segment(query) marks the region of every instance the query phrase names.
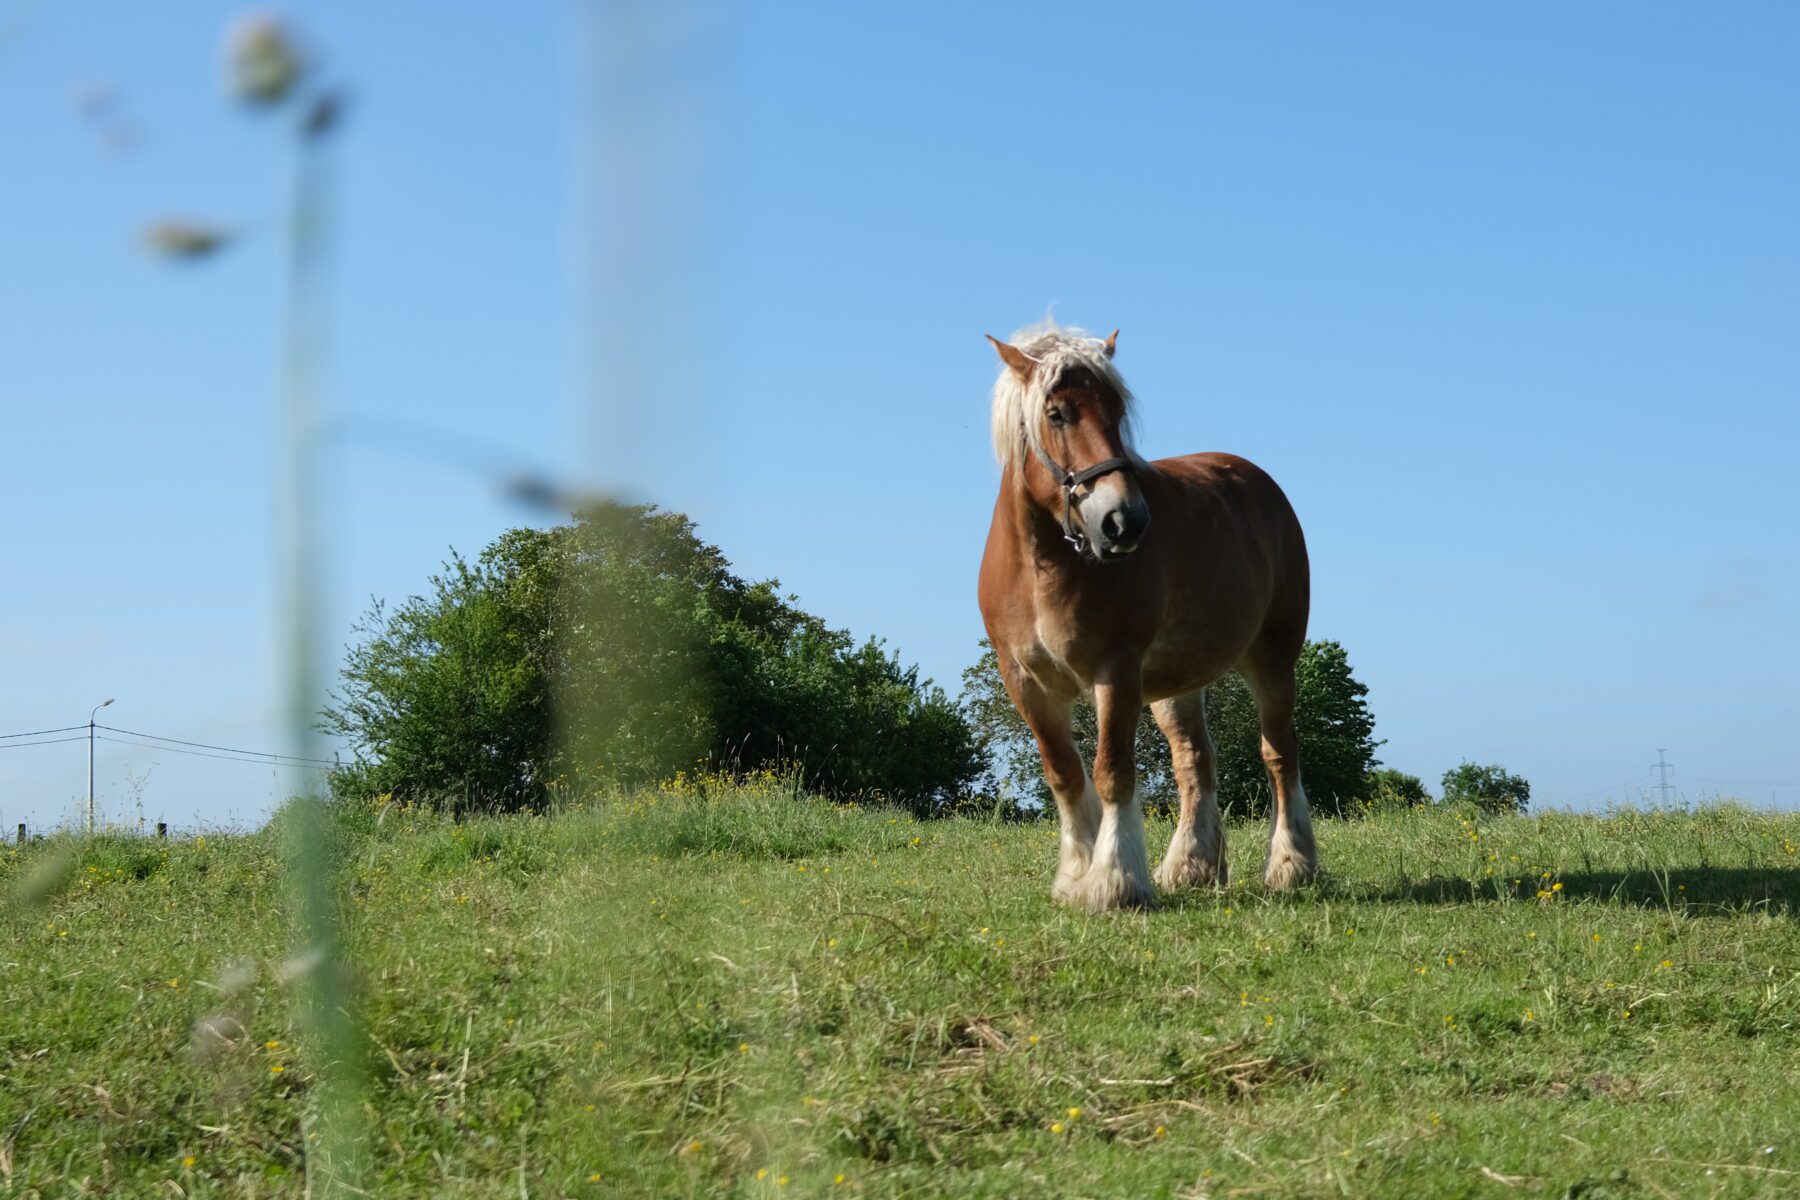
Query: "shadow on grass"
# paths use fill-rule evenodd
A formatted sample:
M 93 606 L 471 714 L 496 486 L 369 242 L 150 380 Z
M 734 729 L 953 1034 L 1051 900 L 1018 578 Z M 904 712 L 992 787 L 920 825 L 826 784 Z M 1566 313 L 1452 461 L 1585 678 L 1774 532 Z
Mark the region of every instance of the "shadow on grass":
M 1800 868 L 1678 867 L 1645 867 L 1632 870 L 1568 872 L 1548 880 L 1526 879 L 1517 887 L 1510 882 L 1434 876 L 1392 884 L 1363 885 L 1340 879 L 1333 890 L 1347 898 L 1435 904 L 1505 901 L 1544 903 L 1539 890 L 1562 884 L 1557 894 L 1562 901 L 1588 900 L 1666 909 L 1693 916 L 1738 914 L 1758 909 L 1789 917 L 1800 915 Z

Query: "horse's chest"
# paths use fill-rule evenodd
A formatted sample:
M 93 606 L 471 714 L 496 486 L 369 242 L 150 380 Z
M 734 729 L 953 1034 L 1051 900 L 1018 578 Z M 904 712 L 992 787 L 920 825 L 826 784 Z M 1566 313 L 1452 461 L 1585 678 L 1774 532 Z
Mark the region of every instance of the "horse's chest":
M 1033 674 L 1047 681 L 1053 677 L 1061 677 L 1078 684 L 1083 682 L 1086 654 L 1078 631 L 1066 617 L 1053 611 L 1040 610 L 1035 617 L 1030 641 L 1024 649 L 1022 657 Z
M 1149 640 L 1140 614 L 1120 610 L 1116 604 L 1097 610 L 1091 605 L 1072 604 L 1060 597 L 1039 597 L 1018 653 L 1022 662 L 1033 675 L 1056 691 L 1088 689 L 1100 664 Z

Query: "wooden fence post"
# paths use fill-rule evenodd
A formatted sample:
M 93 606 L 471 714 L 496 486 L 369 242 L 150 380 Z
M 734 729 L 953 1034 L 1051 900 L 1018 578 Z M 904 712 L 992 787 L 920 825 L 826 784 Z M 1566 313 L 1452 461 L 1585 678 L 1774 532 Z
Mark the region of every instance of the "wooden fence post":
M 17 824 L 17 843 L 22 846 L 26 843 L 27 837 L 27 826 L 23 821 Z
M 167 835 L 167 826 L 166 822 L 158 821 L 156 827 L 156 835 L 158 839 L 165 839 Z

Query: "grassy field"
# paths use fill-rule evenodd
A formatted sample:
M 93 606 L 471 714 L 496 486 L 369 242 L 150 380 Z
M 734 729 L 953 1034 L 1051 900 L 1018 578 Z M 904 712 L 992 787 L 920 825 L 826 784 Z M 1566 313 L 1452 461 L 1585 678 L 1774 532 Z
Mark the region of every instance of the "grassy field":
M 1435 811 L 1321 825 L 1326 881 L 1295 896 L 1270 896 L 1254 883 L 1166 898 L 1161 912 L 1093 917 L 1056 910 L 1047 899 L 1057 845 L 1051 827 L 933 822 L 794 799 L 775 781 L 732 790 L 685 784 L 552 817 L 450 822 L 393 809 L 344 838 L 339 875 L 366 1047 L 362 1140 L 369 1194 L 388 1196 L 842 1195 L 853 1196 L 1776 1196 L 1800 1194 L 1800 818 L 1739 810 L 1473 820 Z M 289 1017 L 294 976 L 276 833 L 47 843 L 0 853 L 5 945 L 0 954 L 0 1195 L 300 1195 L 315 1065 Z M 1233 879 L 1255 880 L 1261 829 L 1232 826 Z

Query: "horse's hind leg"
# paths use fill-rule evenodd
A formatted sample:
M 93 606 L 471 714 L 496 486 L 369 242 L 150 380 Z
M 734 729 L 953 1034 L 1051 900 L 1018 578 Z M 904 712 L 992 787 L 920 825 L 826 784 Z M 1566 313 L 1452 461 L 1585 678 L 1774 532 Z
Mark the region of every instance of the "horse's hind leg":
M 1302 786 L 1298 740 L 1294 724 L 1296 687 L 1294 669 L 1299 647 L 1273 646 L 1266 642 L 1255 646 L 1240 666 L 1256 700 L 1261 731 L 1261 752 L 1273 786 L 1269 853 L 1264 873 L 1265 885 L 1278 891 L 1312 880 L 1317 874 L 1317 856 L 1306 797 Z
M 1168 742 L 1180 794 L 1180 812 L 1174 836 L 1154 878 L 1164 890 L 1211 885 L 1224 886 L 1228 880 L 1223 827 L 1216 799 L 1217 789 L 1214 747 L 1207 725 L 1204 689 L 1182 696 L 1163 700 L 1151 705 L 1152 714 Z
M 1059 868 L 1053 888 L 1053 898 L 1065 903 L 1075 903 L 1077 884 L 1090 868 L 1101 815 L 1101 801 L 1084 767 L 1073 737 L 1069 702 L 1048 695 L 1030 679 L 1016 676 L 1006 680 L 1017 708 L 1035 734 L 1046 779 L 1058 807 L 1060 834 Z

